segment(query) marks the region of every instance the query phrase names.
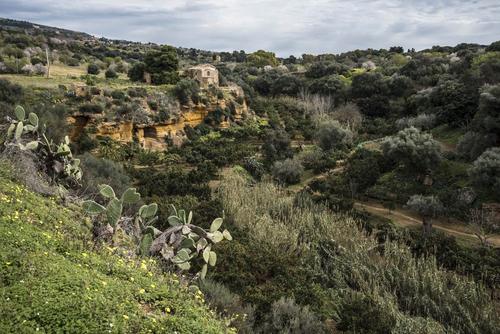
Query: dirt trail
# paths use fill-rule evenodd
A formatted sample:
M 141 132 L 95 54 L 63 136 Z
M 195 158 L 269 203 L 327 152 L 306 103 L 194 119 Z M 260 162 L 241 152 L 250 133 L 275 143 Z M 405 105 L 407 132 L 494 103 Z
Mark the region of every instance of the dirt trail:
M 360 202 L 356 202 L 355 207 L 364 209 L 370 213 L 388 218 L 395 222 L 396 224 L 408 227 L 413 226 L 422 225 L 422 221 L 406 214 L 402 212 L 397 209 L 389 211 L 388 209 L 378 206 L 371 204 L 364 203 Z M 477 238 L 474 234 L 465 232 L 447 227 L 441 226 L 439 220 L 433 220 L 433 226 L 434 228 L 445 232 L 451 235 L 472 238 L 477 240 Z M 496 247 L 500 247 L 500 236 L 495 235 L 488 239 L 489 242 Z

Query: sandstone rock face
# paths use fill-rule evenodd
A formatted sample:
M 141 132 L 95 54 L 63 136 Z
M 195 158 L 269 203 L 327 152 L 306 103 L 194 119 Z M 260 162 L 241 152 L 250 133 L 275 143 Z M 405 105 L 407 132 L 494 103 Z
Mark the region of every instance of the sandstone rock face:
M 232 85 L 228 87 L 219 87 L 225 96 L 222 100 L 214 96 L 206 96 L 205 103 L 193 104 L 177 107 L 179 108 L 170 119 L 160 122 L 151 122 L 147 124 L 142 124 L 129 120 L 111 122 L 105 120 L 104 113 L 98 114 L 90 114 L 75 113 L 67 119 L 71 129 L 70 136 L 71 140 L 77 140 L 86 129 L 90 138 L 107 137 L 121 143 L 128 143 L 136 141 L 145 149 L 157 151 L 166 150 L 170 145 L 179 146 L 187 139 L 185 131 L 186 126 L 194 127 L 202 123 L 208 115 L 219 109 L 225 109 L 232 105 L 231 118 L 225 117 L 218 125 L 219 129 L 230 127 L 232 123 L 240 121 L 249 111 L 244 99 L 243 91 L 240 86 Z M 83 87 L 75 87 L 76 94 L 86 94 L 87 89 Z M 148 109 L 147 114 L 154 116 L 154 111 Z M 147 107 L 145 100 L 142 106 Z

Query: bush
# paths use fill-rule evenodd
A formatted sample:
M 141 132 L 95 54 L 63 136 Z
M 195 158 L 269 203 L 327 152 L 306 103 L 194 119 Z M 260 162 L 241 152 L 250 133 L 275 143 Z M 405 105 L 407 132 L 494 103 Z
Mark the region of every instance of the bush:
M 324 151 L 328 151 L 334 149 L 343 149 L 348 148 L 352 145 L 353 139 L 353 135 L 351 131 L 347 129 L 342 128 L 339 122 L 335 121 L 325 121 L 318 126 L 318 130 L 317 135 L 318 144 Z
M 4 79 L 0 79 L 0 101 L 5 102 L 11 104 L 13 104 L 20 101 L 24 94 L 24 90 L 23 89 L 20 85 L 11 83 L 8 80 Z
M 326 171 L 331 168 L 335 168 L 336 161 L 334 157 L 330 154 L 319 149 L 315 147 L 315 149 L 310 151 L 305 152 L 300 155 L 301 162 L 305 169 L 312 170 L 316 173 L 321 173 Z
M 283 333 L 306 334 L 314 333 L 319 334 L 326 333 L 326 328 L 313 312 L 311 312 L 307 306 L 303 307 L 296 304 L 294 299 L 282 297 L 277 301 L 272 304 L 271 311 L 267 316 L 262 329 L 262 333 Z
M 263 153 L 267 164 L 270 165 L 275 161 L 293 157 L 293 153 L 291 149 L 291 141 L 288 135 L 285 131 L 281 130 L 270 130 L 265 133 L 264 139 L 264 143 L 262 147 Z
M 196 104 L 199 100 L 200 87 L 196 81 L 191 79 L 183 79 L 177 83 L 174 89 L 174 93 L 177 98 L 180 102 L 180 103 L 185 105 L 192 101 Z
M 177 70 L 178 70 L 178 58 L 176 49 L 172 46 L 164 45 L 158 50 L 153 50 L 147 53 L 144 58 L 145 70 L 151 74 L 151 79 L 153 84 L 174 84 L 178 82 L 179 78 Z
M 105 73 L 106 80 L 107 79 L 113 79 L 118 78 L 118 74 L 117 73 L 114 69 L 110 68 L 108 68 Z
M 93 75 L 98 75 L 100 73 L 100 69 L 98 65 L 92 63 L 88 65 L 87 69 L 87 73 Z
M 142 87 L 130 87 L 127 92 L 128 92 L 128 95 L 133 98 L 138 97 L 146 97 L 148 94 L 146 89 Z
M 80 112 L 84 114 L 94 114 L 101 113 L 103 112 L 103 108 L 100 104 L 94 103 L 86 103 L 82 105 L 81 105 L 79 109 Z
M 279 183 L 287 185 L 295 184 L 300 182 L 301 175 L 303 172 L 303 166 L 297 160 L 287 159 L 283 161 L 279 161 L 275 162 L 272 169 L 272 173 L 275 180 Z
M 125 99 L 127 96 L 125 92 L 120 90 L 113 90 L 110 95 L 111 95 L 112 98 L 116 100 L 125 100 Z
M 230 326 L 238 329 L 238 333 L 247 334 L 254 333 L 253 327 L 255 319 L 254 318 L 254 307 L 244 305 L 239 296 L 231 292 L 228 288 L 221 284 L 208 279 L 200 282 L 199 288 L 203 292 L 208 303 L 211 307 L 215 309 L 218 313 L 223 315 L 232 319 Z
M 145 64 L 141 62 L 137 62 L 139 63 L 135 63 L 129 70 L 128 73 L 128 77 L 129 77 L 131 81 L 141 82 L 144 81 Z
M 474 132 L 470 131 L 466 133 L 461 137 L 457 145 L 457 152 L 459 156 L 467 161 L 473 161 L 479 157 L 484 151 L 490 147 L 494 146 L 496 142 L 496 137 L 494 134 L 482 133 Z
M 495 194 L 500 194 L 500 148 L 496 147 L 495 148 L 491 148 L 482 153 L 476 161 L 474 161 L 473 166 L 469 172 L 472 179 L 474 183 L 478 186 L 488 190 Z
M 248 157 L 244 159 L 244 164 L 243 166 L 248 173 L 254 178 L 257 180 L 261 180 L 262 176 L 264 175 L 265 171 L 264 165 L 260 162 L 254 157 Z
M 346 177 L 357 192 L 363 193 L 367 189 L 376 183 L 381 174 L 381 163 L 382 157 L 380 153 L 364 149 L 357 150 L 348 158 L 345 171 L 345 175 Z
M 131 185 L 131 181 L 120 164 L 110 160 L 96 157 L 89 153 L 86 153 L 80 157 L 82 169 L 86 171 L 83 173 L 82 182 L 83 188 L 87 194 L 96 194 L 99 192 L 98 185 L 103 184 L 108 184 L 118 193 L 122 193 Z
M 337 328 L 343 331 L 351 331 L 369 334 L 381 334 L 392 333 L 392 330 L 396 324 L 396 318 L 390 314 L 390 312 L 381 305 L 370 298 L 360 293 L 352 293 L 345 301 L 342 305 L 339 314 L 341 320 L 337 323 Z
M 409 127 L 413 127 L 417 128 L 421 130 L 429 130 L 433 128 L 436 124 L 436 116 L 433 114 L 421 114 L 417 116 L 409 118 L 405 117 L 396 121 L 397 128 L 401 130 Z
M 436 168 L 441 160 L 441 152 L 439 143 L 432 139 L 432 135 L 420 132 L 417 128 L 411 127 L 398 132 L 399 133 L 395 136 L 387 138 L 382 144 L 382 149 L 386 157 L 403 165 L 406 170 L 413 171 L 420 173 L 425 173 Z

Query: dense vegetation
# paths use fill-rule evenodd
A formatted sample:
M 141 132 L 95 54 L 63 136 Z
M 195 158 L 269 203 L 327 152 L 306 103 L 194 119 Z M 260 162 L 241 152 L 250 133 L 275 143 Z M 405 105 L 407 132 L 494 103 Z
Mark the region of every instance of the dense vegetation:
M 45 27 L 34 28 L 30 23 L 1 20 L 0 37 L 0 102 L 2 158 L 9 161 L 2 169 L 2 238 L 1 288 L 10 299 L 2 313 L 1 331 L 21 331 L 38 326 L 46 331 L 100 331 L 112 322 L 116 332 L 145 331 L 224 332 L 222 320 L 243 333 L 495 333 L 499 330 L 498 297 L 500 274 L 499 222 L 500 170 L 500 50 L 497 42 L 488 46 L 469 44 L 405 52 L 403 48 L 357 50 L 345 53 L 279 58 L 272 52 L 214 52 L 94 38 L 85 34 Z M 238 84 L 245 93 L 209 114 L 200 125 L 184 127 L 185 139 L 163 151 L 147 151 L 135 141 L 125 143 L 94 135 L 90 127 L 70 144 L 65 138 L 72 128 L 66 121 L 67 115 L 100 115 L 105 122 L 132 121 L 143 126 L 181 117 L 183 106 L 203 106 L 211 99 L 226 99 L 219 86 L 204 89 L 194 80 L 183 77 L 183 70 L 197 63 L 212 63 L 218 68 L 221 87 Z M 50 50 L 49 60 L 54 68 L 79 69 L 82 74 L 45 78 L 46 48 Z M 27 303 L 28 289 L 51 292 L 54 308 L 43 307 L 41 295 Z M 185 291 L 188 284 L 196 284 L 217 316 L 212 315 L 193 293 Z M 70 85 L 84 82 L 91 93 L 79 97 Z M 242 119 L 235 119 L 234 108 L 246 104 L 251 109 Z M 99 311 L 93 327 L 82 327 L 94 309 Z M 84 207 L 94 218 L 84 218 L 78 198 L 88 199 Z M 59 205 L 31 191 L 62 199 Z M 74 313 L 58 312 L 68 304 Z M 142 260 L 153 275 L 141 271 Z M 181 284 L 174 282 L 181 271 L 184 275 Z M 398 221 L 402 214 L 414 220 Z M 14 167 L 16 181 L 7 171 Z M 13 200 L 17 190 L 20 202 Z

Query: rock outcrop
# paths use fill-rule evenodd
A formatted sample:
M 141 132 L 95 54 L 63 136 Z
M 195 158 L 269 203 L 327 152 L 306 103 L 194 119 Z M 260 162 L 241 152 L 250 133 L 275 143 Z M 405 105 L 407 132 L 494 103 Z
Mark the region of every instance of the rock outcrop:
M 219 90 L 223 92 L 224 98 L 212 96 L 205 92 L 204 103 L 193 104 L 177 106 L 178 110 L 172 114 L 176 116 L 162 122 L 138 123 L 132 120 L 114 121 L 106 121 L 104 116 L 105 112 L 94 114 L 75 113 L 69 117 L 68 122 L 71 126 L 70 139 L 77 140 L 85 129 L 90 138 L 107 137 L 121 143 L 137 142 L 145 149 L 157 151 L 166 150 L 170 145 L 179 146 L 187 139 L 185 131 L 186 126 L 194 127 L 204 122 L 209 115 L 221 110 L 230 110 L 230 116 L 226 114 L 214 126 L 221 128 L 226 128 L 243 119 L 248 112 L 248 108 L 244 100 L 243 90 L 239 86 L 234 85 L 227 87 L 220 87 Z M 82 87 L 78 87 L 79 95 L 86 90 Z M 149 109 L 148 113 L 154 116 L 155 112 Z

